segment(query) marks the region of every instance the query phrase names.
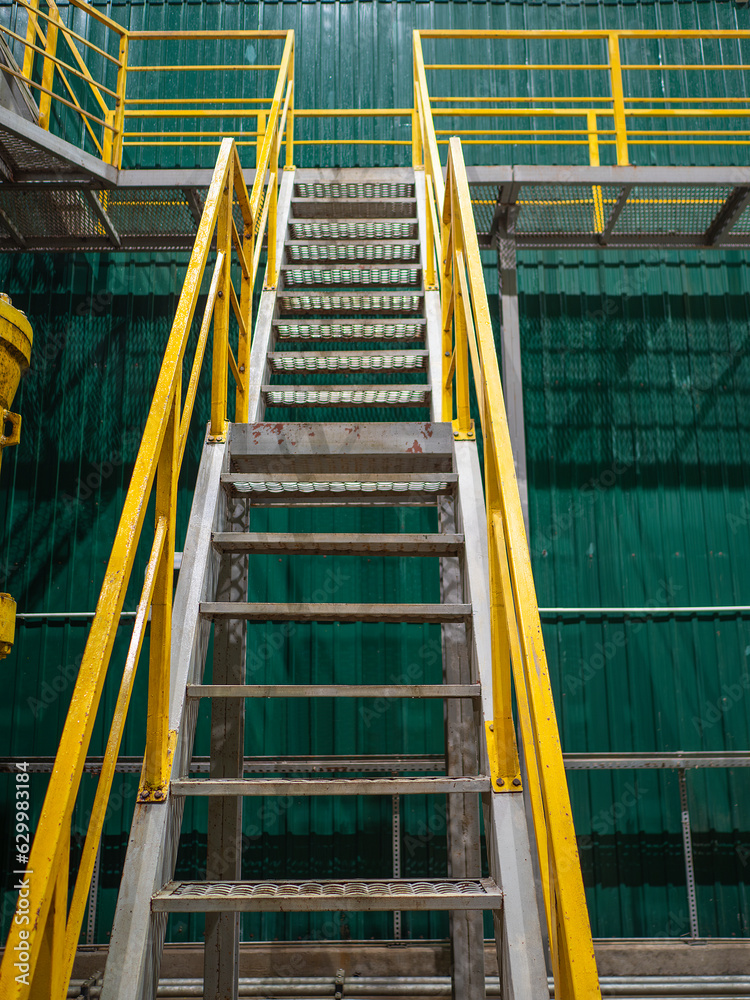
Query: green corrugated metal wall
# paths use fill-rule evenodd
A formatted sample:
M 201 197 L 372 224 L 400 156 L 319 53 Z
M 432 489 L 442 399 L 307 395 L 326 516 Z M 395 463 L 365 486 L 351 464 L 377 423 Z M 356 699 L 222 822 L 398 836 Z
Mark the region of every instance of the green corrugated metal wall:
M 747 257 L 736 253 L 654 255 L 523 253 L 519 264 L 532 552 L 541 606 L 747 603 L 749 557 L 747 465 L 749 408 Z M 14 592 L 22 612 L 93 610 L 184 269 L 184 258 L 37 256 L 4 257 L 0 285 L 30 317 L 35 333 L 34 365 L 17 402 L 24 419 L 22 446 L 6 456 L 0 493 L 2 586 Z M 728 615 L 648 621 L 546 616 L 544 628 L 566 751 L 747 748 L 749 619 Z M 110 16 L 132 27 L 294 27 L 297 39 L 297 106 L 407 106 L 411 103 L 411 31 L 413 27 L 749 27 L 747 7 L 715 2 L 625 3 L 202 3 L 108 4 Z M 688 930 L 677 781 L 673 772 L 572 773 L 571 786 L 595 936 L 681 936 Z M 390 873 L 390 842 L 380 837 L 391 803 L 277 802 L 246 812 L 244 854 L 247 877 Z M 709 771 L 688 775 L 702 934 L 747 936 L 750 931 L 745 877 L 750 841 L 746 771 Z M 269 625 L 252 638 L 256 680 L 320 678 L 390 680 L 414 663 L 426 680 L 437 679 L 436 634 L 392 627 L 298 627 L 284 656 Z M 440 710 L 390 704 L 375 720 L 355 705 L 302 711 L 292 703 L 258 707 L 248 726 L 248 752 L 438 752 L 442 741 Z M 0 710 L 4 755 L 53 754 L 71 690 L 69 675 L 81 657 L 87 626 L 59 623 L 21 627 L 14 654 L 5 663 L 7 695 Z M 291 562 L 265 557 L 264 592 L 278 601 L 317 589 L 378 587 L 393 600 L 435 600 L 434 567 L 346 559 Z M 403 874 L 445 872 L 444 824 L 439 810 L 411 798 L 404 806 Z M 245 917 L 245 937 L 390 936 L 390 921 L 377 915 L 367 918 Z M 97 939 L 106 942 L 132 809 L 134 781 L 119 780 L 105 835 Z M 406 163 L 407 146 L 388 152 L 301 146 L 298 163 Z M 197 874 L 205 852 L 205 816 L 196 805 L 187 814 L 179 868 Z M 337 519 L 335 529 L 433 527 L 414 511 Z M 369 123 L 299 124 L 300 137 L 368 136 Z M 144 153 L 142 165 L 211 163 L 211 153 L 175 155 L 174 146 Z M 740 73 L 703 77 L 701 92 L 744 94 Z M 446 933 L 441 916 L 406 919 L 404 935 L 433 937 Z M 195 447 L 187 463 L 179 505 L 183 531 L 198 457 Z M 122 752 L 140 753 L 143 727 L 137 708 Z M 173 921 L 169 935 L 178 941 L 198 938 L 199 923 Z M 704 162 L 703 153 L 664 149 L 658 162 Z M 275 513 L 274 524 L 303 531 L 310 515 Z M 95 780 L 88 778 L 76 819 L 83 832 Z M 4 805 L 2 851 L 10 871 L 10 817 Z M 445 61 L 464 58 L 467 49 L 452 44 L 432 53 Z M 497 322 L 496 275 L 489 256 L 486 277 Z M 702 54 L 708 61 L 737 61 L 726 47 Z M 2 915 L 4 934 L 13 900 L 6 880 Z M 151 51 L 150 59 L 171 62 L 185 53 Z M 32 779 L 38 811 L 47 779 Z M 205 392 L 195 418 L 196 426 L 208 418 Z M 330 850 L 309 851 L 311 830 Z M 401 130 L 373 134 L 409 139 L 406 120 Z M 133 705 L 143 705 L 144 668 Z M 205 753 L 205 707 L 197 750 Z M 111 711 L 115 691 L 108 686 L 103 703 Z M 104 750 L 100 732 L 90 752 Z

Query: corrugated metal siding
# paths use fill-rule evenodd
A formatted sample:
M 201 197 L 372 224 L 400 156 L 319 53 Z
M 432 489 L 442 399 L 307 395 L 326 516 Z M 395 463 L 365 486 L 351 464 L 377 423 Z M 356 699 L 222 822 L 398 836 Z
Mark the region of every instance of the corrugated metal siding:
M 520 272 L 533 557 L 541 605 L 632 605 L 658 598 L 665 579 L 673 603 L 747 603 L 747 260 L 741 254 L 673 255 L 551 254 L 523 256 Z M 18 398 L 24 424 L 21 447 L 5 456 L 0 493 L 2 586 L 12 590 L 22 612 L 93 609 L 185 266 L 158 254 L 152 258 L 17 257 L 0 260 L 1 285 L 29 315 L 35 332 L 33 369 Z M 740 748 L 748 746 L 747 697 L 736 688 L 747 674 L 748 620 L 731 617 L 626 624 L 620 619 L 558 619 L 544 622 L 566 750 Z M 299 107 L 410 106 L 412 27 L 750 27 L 747 7 L 723 3 L 431 3 L 129 3 L 100 5 L 130 27 L 293 27 L 297 34 L 297 103 Z M 595 935 L 684 936 L 688 926 L 680 836 L 678 783 L 673 773 L 570 774 Z M 246 811 L 244 854 L 247 875 L 389 874 L 390 844 L 377 838 L 390 803 L 294 804 L 279 799 Z M 746 772 L 689 774 L 702 933 L 748 935 L 745 871 L 750 845 Z M 290 703 L 258 706 L 248 728 L 248 753 L 300 750 L 377 752 L 408 733 L 403 752 L 438 752 L 443 724 L 434 707 L 390 705 L 376 724 L 356 706 L 301 708 Z M 2 712 L 3 754 L 52 753 L 71 691 L 63 667 L 79 663 L 87 627 L 61 624 L 20 628 L 17 646 L 4 668 L 8 681 Z M 314 665 L 338 678 L 388 679 L 406 664 L 424 664 L 426 681 L 435 679 L 431 628 L 418 636 L 394 627 L 316 626 L 296 631 L 287 657 L 277 651 L 271 627 L 258 630 L 271 652 L 257 668 L 257 679 L 302 678 Z M 293 577 L 288 560 L 266 557 L 265 588 L 276 599 L 348 573 L 347 592 L 377 581 L 392 600 L 435 599 L 429 563 L 406 570 L 377 560 L 301 560 Z M 445 836 L 440 810 L 412 798 L 403 807 L 404 875 L 445 872 Z M 132 807 L 134 780 L 124 778 L 107 822 L 97 940 L 107 940 Z M 341 924 L 316 918 L 245 917 L 246 937 L 390 936 L 388 918 L 377 915 Z M 301 165 L 407 163 L 408 147 L 396 147 L 396 157 L 366 147 L 299 147 Z M 298 136 L 331 139 L 343 135 L 409 138 L 407 120 L 398 131 L 383 123 L 299 123 Z M 186 812 L 180 872 L 198 875 L 205 856 L 205 812 L 192 803 Z M 139 162 L 146 166 L 211 164 L 212 154 L 154 148 Z M 404 922 L 406 936 L 445 934 L 441 917 L 413 916 Z M 188 457 L 179 520 L 184 527 L 198 447 Z M 705 77 L 706 92 L 736 94 L 736 75 Z M 199 939 L 200 923 L 175 920 L 169 930 L 175 940 Z M 122 752 L 139 753 L 142 726 L 136 712 Z M 76 819 L 83 831 L 95 781 L 87 779 Z M 466 58 L 465 46 L 428 50 L 448 62 Z M 303 530 L 308 515 L 297 513 L 293 523 L 277 512 L 277 526 Z M 310 830 L 331 844 L 310 858 Z M 46 778 L 33 778 L 36 809 L 40 808 Z M 185 95 L 165 74 L 162 95 Z M 206 395 L 202 395 L 195 424 L 208 419 Z M 146 649 L 134 705 L 142 704 Z M 204 707 L 197 754 L 207 749 Z M 8 821 L 1 849 L 11 871 Z M 13 900 L 5 885 L 3 934 Z M 156 47 L 154 61 L 173 61 L 175 54 Z M 351 529 L 381 526 L 349 516 Z M 357 657 L 360 635 L 366 639 L 367 662 Z M 703 58 L 733 61 L 724 48 Z M 537 90 L 563 85 L 540 77 Z M 104 700 L 110 711 L 116 692 L 108 686 Z M 104 749 L 98 732 L 91 753 Z

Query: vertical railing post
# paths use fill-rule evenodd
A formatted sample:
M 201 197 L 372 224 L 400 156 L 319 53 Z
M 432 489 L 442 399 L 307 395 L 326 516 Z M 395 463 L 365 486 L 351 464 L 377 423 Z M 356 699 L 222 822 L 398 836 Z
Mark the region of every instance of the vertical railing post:
M 587 115 L 587 122 L 589 161 L 590 166 L 600 166 L 600 159 L 597 114 L 595 110 L 588 110 Z M 603 198 L 601 185 L 593 185 L 592 190 L 594 213 L 594 229 L 597 234 L 602 233 L 604 228 Z
M 36 44 L 39 0 L 29 0 L 31 8 L 27 10 L 28 16 L 26 36 L 26 43 L 22 71 L 25 78 L 31 79 L 35 54 L 34 50 L 31 46 Z
M 617 165 L 624 166 L 629 165 L 626 119 L 625 115 L 623 82 L 622 77 L 621 56 L 619 44 L 619 36 L 615 31 L 608 34 L 608 43 L 611 91 L 612 96 L 616 147 Z
M 225 253 L 225 260 L 214 312 L 212 380 L 212 395 L 210 437 L 214 440 L 224 440 L 227 418 L 228 350 L 229 313 L 231 308 L 230 295 L 232 246 L 233 173 L 235 160 L 231 157 L 227 174 L 216 226 L 216 249 Z
M 449 194 L 451 179 L 449 166 L 444 203 L 441 214 L 441 258 L 440 265 L 442 270 L 440 286 L 441 294 L 442 338 L 442 421 L 451 422 L 453 418 L 453 406 L 452 383 L 448 379 L 453 347 L 453 286 L 454 278 L 451 242 L 452 232 L 451 203 Z
M 69 861 L 70 853 L 70 829 L 61 830 L 58 865 L 50 904 L 46 920 L 37 963 L 32 976 L 28 1000 L 56 1000 L 66 995 L 68 983 L 65 979 L 65 936 L 68 906 Z M 26 877 L 33 878 L 33 873 L 29 872 Z
M 157 467 L 155 491 L 155 524 L 164 521 L 166 528 L 166 536 L 156 575 L 152 604 L 149 657 L 147 732 L 142 783 L 139 793 L 139 801 L 162 802 L 166 800 L 170 771 L 170 758 L 173 748 L 169 727 L 169 710 L 172 608 L 174 581 L 174 564 L 177 490 L 180 448 L 179 437 L 181 398 L 181 379 L 178 376 Z
M 261 110 L 257 114 L 256 154 L 256 169 L 260 162 L 262 148 L 264 140 L 266 124 L 266 112 Z
M 289 64 L 288 78 L 291 88 L 289 105 L 287 114 L 286 133 L 285 168 L 293 168 L 294 158 L 294 102 L 295 98 L 294 85 L 294 47 L 292 47 L 291 58 Z
M 269 185 L 266 197 L 270 199 L 268 215 L 267 262 L 266 282 L 263 290 L 270 290 L 276 287 L 277 279 L 276 251 L 277 231 L 278 174 L 279 145 L 278 124 L 275 122 L 269 161 Z
M 39 107 L 40 111 L 39 120 L 39 126 L 48 131 L 50 126 L 52 92 L 54 81 L 55 63 L 45 56 L 43 65 L 41 85 L 44 89 L 40 92 Z M 45 50 L 46 55 L 55 57 L 58 33 L 59 14 L 55 5 L 50 3 L 50 20 L 48 20 Z
M 434 291 L 437 287 L 436 282 L 435 257 L 435 239 L 432 208 L 434 202 L 433 187 L 429 173 L 426 169 L 424 172 L 425 182 L 426 232 L 425 259 L 426 263 L 425 284 L 425 289 Z
M 123 33 L 120 37 L 119 52 L 119 63 L 116 88 L 117 93 L 116 104 L 113 119 L 114 133 L 110 163 L 117 168 L 121 169 L 122 161 L 125 113 L 125 99 L 126 95 L 129 43 L 128 36 Z

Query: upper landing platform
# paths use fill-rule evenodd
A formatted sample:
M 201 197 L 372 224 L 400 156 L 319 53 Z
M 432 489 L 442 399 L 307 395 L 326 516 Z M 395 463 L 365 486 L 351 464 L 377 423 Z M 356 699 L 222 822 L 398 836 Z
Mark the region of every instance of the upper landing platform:
M 521 165 L 467 168 L 480 245 L 489 247 L 499 238 L 512 239 L 519 248 L 568 247 L 613 247 L 740 248 L 750 246 L 750 167 L 662 167 L 598 166 L 560 167 Z M 192 249 L 212 170 L 118 170 L 0 106 L 0 252 L 57 251 L 176 251 Z M 411 168 L 297 169 L 298 182 L 337 181 L 342 184 L 413 177 Z M 250 189 L 255 169 L 243 171 Z

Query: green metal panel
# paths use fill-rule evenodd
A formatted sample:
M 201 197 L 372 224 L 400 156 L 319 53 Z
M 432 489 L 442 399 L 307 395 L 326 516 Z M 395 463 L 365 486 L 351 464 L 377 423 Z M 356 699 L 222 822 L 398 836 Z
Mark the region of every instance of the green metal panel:
M 746 603 L 748 586 L 748 349 L 747 258 L 741 254 L 651 255 L 524 253 L 519 273 L 530 488 L 532 554 L 541 606 Z M 14 592 L 22 612 L 93 610 L 184 270 L 184 258 L 154 257 L 17 257 L 0 260 L 1 286 L 30 317 L 36 338 L 31 370 L 17 402 L 24 419 L 22 444 L 4 460 L 0 492 L 2 586 Z M 565 750 L 737 749 L 748 747 L 747 670 L 748 618 L 732 616 L 639 620 L 545 617 L 544 626 Z M 411 32 L 414 27 L 750 27 L 746 7 L 723 3 L 362 3 L 126 3 L 100 6 L 130 28 L 292 27 L 297 31 L 297 107 L 408 107 L 411 103 Z M 684 936 L 688 928 L 675 773 L 571 774 L 571 789 L 596 936 Z M 390 873 L 390 844 L 379 839 L 391 804 L 269 801 L 247 809 L 243 853 L 247 877 Z M 391 679 L 412 663 L 437 680 L 433 630 L 319 625 L 297 629 L 284 652 L 271 626 L 254 629 L 249 663 L 257 679 Z M 443 744 L 440 711 L 391 703 L 373 720 L 365 704 L 303 708 L 291 702 L 257 705 L 248 723 L 248 754 L 285 750 L 438 752 Z M 689 774 L 702 934 L 748 936 L 745 878 L 750 841 L 746 771 Z M 88 628 L 71 622 L 20 627 L 17 647 L 5 664 L 7 695 L 0 709 L 5 755 L 52 754 L 72 689 L 65 668 L 79 662 Z M 295 560 L 257 557 L 259 594 L 279 599 L 334 584 L 353 594 L 375 585 L 392 600 L 435 600 L 434 566 L 372 559 Z M 411 798 L 402 808 L 404 875 L 441 874 L 446 870 L 442 809 Z M 120 778 L 105 833 L 97 940 L 107 941 L 132 808 L 134 779 Z M 245 917 L 246 937 L 390 936 L 390 922 L 381 916 L 328 919 Z M 409 148 L 317 147 L 299 147 L 298 163 L 346 166 L 408 162 Z M 298 137 L 409 137 L 409 126 L 353 120 L 298 123 Z M 434 528 L 415 511 L 315 518 L 318 529 Z M 205 810 L 189 804 L 179 862 L 181 875 L 198 875 L 205 859 Z M 153 147 L 137 162 L 145 166 L 212 164 L 212 152 Z M 671 80 L 672 94 L 744 94 L 738 73 L 705 74 L 698 92 Z M 142 749 L 146 649 L 123 753 Z M 570 81 L 535 76 L 535 93 L 579 92 L 595 84 L 592 70 Z M 142 93 L 182 98 L 191 92 L 167 73 L 156 82 L 144 79 Z M 445 934 L 443 918 L 413 915 L 404 924 L 407 936 Z M 195 439 L 179 498 L 183 531 L 199 452 Z M 2 855 L 12 871 L 8 778 L 3 776 Z M 472 79 L 475 96 L 523 86 L 522 78 Z M 447 61 L 489 58 L 454 42 L 425 54 Z M 267 523 L 292 530 L 309 528 L 311 514 L 274 512 Z M 664 148 L 653 162 L 705 162 L 706 152 Z M 173 920 L 169 934 L 179 941 L 199 938 L 200 923 Z M 95 781 L 87 777 L 75 818 L 82 832 Z M 148 57 L 163 63 L 190 57 L 155 44 Z M 737 61 L 726 45 L 702 52 L 707 61 Z M 495 323 L 498 318 L 492 260 L 486 272 Z M 32 784 L 38 813 L 47 779 L 37 775 Z M 468 159 L 490 162 L 497 154 L 472 146 Z M 209 416 L 205 391 L 199 397 L 196 429 Z M 14 898 L 4 882 L 3 934 Z M 202 708 L 198 753 L 206 751 L 206 708 Z M 554 58 L 579 59 L 582 51 L 560 46 Z M 662 94 L 662 77 L 648 76 L 652 93 Z M 110 712 L 116 691 L 108 684 L 103 701 Z M 103 752 L 103 733 L 97 730 L 91 753 Z M 454 73 L 445 75 L 455 93 L 464 86 Z M 741 147 L 718 152 L 737 163 Z M 117 652 L 123 657 L 128 629 L 122 629 Z M 270 59 L 260 45 L 246 58 Z M 548 163 L 547 151 L 528 151 Z

